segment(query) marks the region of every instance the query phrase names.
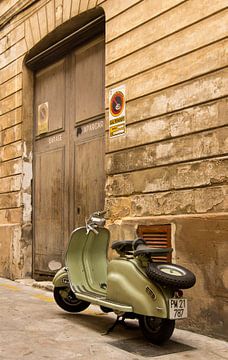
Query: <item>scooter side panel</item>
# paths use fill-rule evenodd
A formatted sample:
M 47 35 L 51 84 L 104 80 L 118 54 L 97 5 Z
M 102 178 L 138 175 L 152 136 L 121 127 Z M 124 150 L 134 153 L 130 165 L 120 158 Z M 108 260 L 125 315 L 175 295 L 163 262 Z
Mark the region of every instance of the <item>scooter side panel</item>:
M 70 283 L 72 290 L 77 293 L 84 292 L 94 292 L 104 294 L 106 293 L 107 273 L 107 256 L 106 258 L 109 240 L 109 231 L 104 228 L 98 229 L 98 235 L 91 231 L 87 234 L 86 228 L 82 227 L 72 232 L 70 239 L 66 256 L 66 265 L 68 270 Z
M 166 301 L 161 289 L 149 280 L 147 276 L 142 273 L 137 267 L 131 259 L 118 258 L 120 259 L 115 259 L 110 262 L 108 268 L 107 295 L 107 299 L 132 306 L 134 313 L 150 316 L 153 316 L 163 318 L 167 318 L 168 314 Z
M 91 289 L 96 292 L 104 294 L 106 293 L 107 279 L 107 253 L 109 242 L 109 231 L 104 228 L 97 229 L 98 233 L 99 234 L 95 234 L 91 231 L 88 236 L 87 239 L 83 254 L 83 259 L 87 281 Z
M 84 267 L 83 258 L 83 253 L 87 238 L 86 228 L 82 227 L 75 230 L 71 233 L 70 239 L 67 250 L 66 255 L 65 263 L 68 270 L 70 283 L 75 288 L 83 286 L 87 286 L 87 292 L 88 290 L 88 286 Z
M 59 270 L 58 271 L 55 275 L 53 279 L 53 283 L 55 287 L 61 287 L 68 286 L 69 282 L 68 275 L 67 271 L 65 267 L 64 267 Z

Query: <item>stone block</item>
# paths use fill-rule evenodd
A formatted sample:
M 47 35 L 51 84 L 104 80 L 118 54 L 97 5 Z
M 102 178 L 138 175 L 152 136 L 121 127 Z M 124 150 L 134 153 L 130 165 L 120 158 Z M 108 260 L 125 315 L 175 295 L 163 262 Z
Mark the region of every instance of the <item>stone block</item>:
M 3 130 L 10 127 L 15 125 L 21 122 L 22 122 L 22 108 L 21 107 L 17 108 L 16 109 L 6 113 L 7 114 L 1 115 L 0 120 L 0 130 Z
M 9 192 L 20 191 L 21 190 L 22 180 L 22 175 L 17 175 L 13 176 L 4 178 L 0 178 L 0 193 L 5 193 Z
M 56 27 L 62 24 L 63 18 L 63 0 L 55 0 L 55 19 Z
M 20 57 L 2 69 L 0 71 L 1 74 L 0 79 L 0 84 L 7 81 L 8 80 L 12 78 L 22 72 L 22 65 L 24 56 L 23 56 L 21 57 Z
M 22 221 L 22 208 L 14 208 L 10 209 L 0 209 L 0 223 L 2 226 L 5 225 L 20 224 Z
M 78 15 L 79 12 L 80 0 L 73 0 L 72 2 L 71 13 L 71 17 L 73 17 L 77 15 Z
M 71 12 L 72 0 L 63 0 L 63 22 L 64 22 L 70 19 L 71 15 Z
M 19 124 L 12 127 L 0 132 L 0 146 L 6 145 L 10 143 L 17 142 L 15 141 L 21 140 L 21 124 Z
M 38 20 L 39 24 L 40 34 L 41 38 L 42 38 L 47 35 L 48 31 L 47 24 L 47 17 L 45 7 L 44 5 L 38 12 L 37 14 L 38 16 Z M 69 1 L 68 2 L 69 4 Z
M 22 39 L 14 45 L 8 49 L 1 55 L 0 60 L 0 68 L 2 68 L 6 66 L 13 61 L 17 59 L 26 53 L 27 48 L 26 44 L 25 39 Z
M 32 34 L 34 43 L 34 44 L 38 43 L 40 40 L 41 39 L 39 26 L 38 17 L 37 13 L 36 13 L 29 18 Z
M 89 0 L 88 9 L 92 9 L 92 8 L 96 7 L 97 3 L 97 0 Z
M 54 0 L 52 0 L 48 2 L 46 6 L 47 20 L 48 28 L 48 32 L 50 32 L 54 29 L 56 25 L 55 24 L 55 7 Z
M 7 97 L 8 96 L 22 89 L 22 74 L 20 74 L 12 78 L 6 82 L 0 85 L 0 100 Z
M 11 192 L 13 193 L 8 193 L 0 194 L 0 209 L 8 209 L 18 207 L 20 207 L 22 202 L 21 197 L 21 193 L 19 192 Z
M 29 19 L 25 21 L 25 40 L 26 42 L 27 50 L 31 49 L 35 44 L 34 43 L 32 32 L 31 25 Z
M 1 100 L 0 103 L 0 115 L 4 115 L 5 113 L 9 112 L 22 105 L 22 92 L 21 90 L 9 96 L 8 97 Z
M 21 141 L 18 141 L 18 142 L 7 145 L 0 148 L 0 162 L 2 161 L 6 161 L 12 159 L 17 158 L 21 156 L 22 156 L 22 145 Z
M 88 7 L 89 1 L 90 0 L 83 0 L 80 2 L 79 13 L 86 11 Z
M 21 174 L 22 172 L 22 160 L 21 158 L 17 158 L 6 162 L 0 162 L 0 178 L 2 178 L 7 177 L 12 175 Z

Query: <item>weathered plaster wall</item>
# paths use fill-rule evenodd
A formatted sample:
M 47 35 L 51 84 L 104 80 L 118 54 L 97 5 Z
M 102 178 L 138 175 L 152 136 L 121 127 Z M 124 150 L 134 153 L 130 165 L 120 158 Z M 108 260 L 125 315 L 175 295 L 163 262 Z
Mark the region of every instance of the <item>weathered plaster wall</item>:
M 227 161 L 228 147 L 228 112 L 227 91 L 228 87 L 227 54 L 228 15 L 225 2 L 197 1 L 196 0 L 169 2 L 141 1 L 107 23 L 106 80 L 107 90 L 125 83 L 127 94 L 126 116 L 127 122 L 127 135 L 111 139 L 106 135 L 107 152 L 106 167 L 108 176 L 106 184 L 106 205 L 111 221 L 109 226 L 114 240 L 124 238 L 133 239 L 138 225 L 163 224 L 171 223 L 175 253 L 174 261 L 192 269 L 197 274 L 197 285 L 185 293 L 190 299 L 189 319 L 178 324 L 183 327 L 187 326 L 196 331 L 225 338 L 227 333 L 227 277 L 228 265 L 226 258 L 228 230 L 228 165 Z
M 173 223 L 173 244 L 176 250 L 176 259 L 197 273 L 197 284 L 188 294 L 191 300 L 189 325 L 193 329 L 223 337 L 225 332 L 225 307 L 227 296 L 227 263 L 224 257 L 227 240 L 227 150 L 227 90 L 228 86 L 227 55 L 228 14 L 226 0 L 188 0 L 114 0 L 59 0 L 15 1 L 1 2 L 3 25 L 0 31 L 0 275 L 13 278 L 31 274 L 32 250 L 32 193 L 31 189 L 32 171 L 32 75 L 22 64 L 27 52 L 50 32 L 66 21 L 80 13 L 99 5 L 104 8 L 106 19 L 106 112 L 108 108 L 108 91 L 120 84 L 125 84 L 127 93 L 126 116 L 128 135 L 110 139 L 106 130 L 106 168 L 107 172 L 106 195 L 106 206 L 109 211 L 110 227 L 114 240 L 123 236 L 132 237 L 138 224 Z M 6 23 L 6 12 L 10 17 Z M 202 301 L 197 305 L 199 296 Z

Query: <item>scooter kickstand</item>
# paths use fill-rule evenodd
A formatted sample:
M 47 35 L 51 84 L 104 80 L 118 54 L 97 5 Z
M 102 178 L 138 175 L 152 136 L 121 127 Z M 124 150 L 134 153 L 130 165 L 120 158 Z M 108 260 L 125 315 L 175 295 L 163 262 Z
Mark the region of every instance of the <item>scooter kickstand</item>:
M 118 315 L 120 316 L 117 316 L 117 318 L 114 323 L 106 332 L 102 333 L 102 335 L 107 335 L 113 331 L 117 324 L 122 322 L 123 321 L 125 320 L 123 318 L 120 322 L 120 317 L 121 319 L 122 315 Z
M 107 335 L 113 331 L 117 324 L 121 324 L 124 328 L 129 329 L 130 327 L 125 323 L 126 315 L 118 315 L 117 318 L 114 323 L 106 332 L 102 333 L 102 335 Z M 120 319 L 121 317 L 121 321 Z
M 120 319 L 119 323 L 122 324 L 125 329 L 130 329 L 131 327 L 127 325 L 126 321 L 125 323 L 126 318 L 127 317 L 123 315 L 121 321 Z

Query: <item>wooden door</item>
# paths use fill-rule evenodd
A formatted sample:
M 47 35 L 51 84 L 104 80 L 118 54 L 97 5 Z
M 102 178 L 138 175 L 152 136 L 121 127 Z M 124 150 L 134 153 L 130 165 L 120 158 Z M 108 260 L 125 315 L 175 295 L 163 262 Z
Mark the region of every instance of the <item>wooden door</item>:
M 73 228 L 84 224 L 84 219 L 90 212 L 102 209 L 104 205 L 104 181 L 105 177 L 104 169 L 104 38 L 98 39 L 80 47 L 60 61 L 36 73 L 35 78 L 35 125 L 34 165 L 34 250 L 33 254 L 34 276 L 51 275 L 48 265 L 50 261 L 62 261 L 67 244 L 69 235 Z

